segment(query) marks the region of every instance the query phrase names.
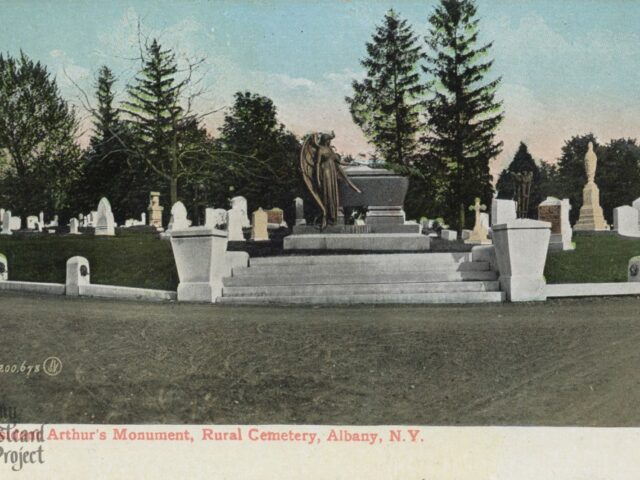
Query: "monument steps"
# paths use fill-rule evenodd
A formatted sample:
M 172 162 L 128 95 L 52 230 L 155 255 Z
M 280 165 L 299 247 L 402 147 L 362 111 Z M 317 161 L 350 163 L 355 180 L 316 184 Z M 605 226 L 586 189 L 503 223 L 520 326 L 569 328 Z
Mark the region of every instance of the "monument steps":
M 311 304 L 326 304 L 333 305 L 356 304 L 454 304 L 502 302 L 506 299 L 504 292 L 452 292 L 438 293 L 392 294 L 321 295 L 301 296 L 266 296 L 222 297 L 218 300 L 223 304 Z
M 324 255 L 297 255 L 266 257 L 251 258 L 250 263 L 252 267 L 266 265 L 302 265 L 307 266 L 325 264 L 356 264 L 365 263 L 369 265 L 380 264 L 395 264 L 404 263 L 411 264 L 419 262 L 431 265 L 438 264 L 444 264 L 470 262 L 472 257 L 470 252 L 451 252 L 449 253 L 398 253 L 364 254 Z
M 352 263 L 348 264 L 324 264 L 308 265 L 304 267 L 304 275 L 322 276 L 327 275 L 352 275 L 357 274 L 380 275 L 398 272 L 401 266 L 403 274 L 418 274 L 426 272 L 434 272 L 445 273 L 479 271 L 487 271 L 491 269 L 488 262 L 437 263 L 433 264 L 423 261 L 404 264 L 383 263 L 375 264 Z M 247 267 L 237 267 L 233 269 L 232 277 L 261 276 L 272 276 L 275 268 L 279 275 L 287 275 L 296 276 L 302 273 L 300 265 L 281 265 L 263 265 Z
M 482 292 L 499 291 L 499 281 L 466 281 L 464 282 L 431 282 L 409 283 L 395 283 L 387 284 L 377 283 L 371 284 L 364 283 L 347 285 L 343 284 L 333 285 L 321 285 L 322 295 L 349 295 L 372 294 L 409 294 L 432 293 L 461 292 Z M 310 296 L 318 293 L 318 284 L 306 285 L 287 285 L 224 287 L 222 296 L 252 297 L 275 296 Z
M 396 303 L 471 303 L 504 301 L 504 294 L 500 290 L 497 273 L 484 261 L 473 262 L 470 252 L 451 253 L 330 255 L 315 255 L 267 257 L 251 259 L 249 267 L 234 268 L 231 276 L 224 278 L 222 295 L 218 301 L 227 304 L 373 304 Z

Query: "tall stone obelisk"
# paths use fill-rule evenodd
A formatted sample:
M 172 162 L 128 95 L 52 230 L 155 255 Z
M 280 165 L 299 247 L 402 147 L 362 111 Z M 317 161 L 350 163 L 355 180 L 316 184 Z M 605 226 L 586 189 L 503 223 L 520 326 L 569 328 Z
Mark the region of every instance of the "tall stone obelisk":
M 585 156 L 585 168 L 588 180 L 583 190 L 583 204 L 580 210 L 579 218 L 578 222 L 574 225 L 574 230 L 579 231 L 598 231 L 609 230 L 603 215 L 603 211 L 599 202 L 599 190 L 594 180 L 597 164 L 597 158 L 591 141 L 588 145 L 588 150 Z

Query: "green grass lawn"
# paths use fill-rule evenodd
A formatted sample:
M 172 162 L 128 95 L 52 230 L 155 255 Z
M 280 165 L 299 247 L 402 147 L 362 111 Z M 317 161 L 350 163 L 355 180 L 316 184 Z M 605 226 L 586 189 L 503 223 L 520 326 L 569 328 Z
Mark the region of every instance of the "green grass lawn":
M 574 236 L 576 247 L 575 251 L 549 253 L 545 270 L 545 276 L 548 283 L 592 283 L 615 282 L 626 282 L 629 258 L 640 255 L 640 239 L 626 239 L 613 235 L 583 236 Z
M 0 237 L 0 253 L 6 254 L 9 267 L 9 279 L 14 280 L 65 283 L 66 261 L 76 255 L 86 257 L 90 263 L 92 283 L 147 288 L 176 290 L 178 282 L 178 278 L 170 243 L 166 240 L 160 240 L 156 235 L 139 233 L 112 237 L 104 237 L 89 235 L 53 235 L 49 236 L 37 235 L 31 237 L 5 236 Z
M 8 257 L 10 280 L 64 283 L 66 260 L 76 255 L 85 256 L 90 262 L 92 283 L 137 287 L 175 290 L 179 281 L 169 241 L 159 239 L 156 235 L 141 233 L 130 233 L 113 237 L 96 237 L 92 235 L 49 235 L 0 237 L 0 252 Z M 640 254 L 640 240 L 623 239 L 614 235 L 600 236 L 579 236 L 575 238 L 577 249 L 570 252 L 554 252 L 549 254 L 545 272 L 547 283 L 625 282 L 627 278 L 627 265 L 630 258 Z

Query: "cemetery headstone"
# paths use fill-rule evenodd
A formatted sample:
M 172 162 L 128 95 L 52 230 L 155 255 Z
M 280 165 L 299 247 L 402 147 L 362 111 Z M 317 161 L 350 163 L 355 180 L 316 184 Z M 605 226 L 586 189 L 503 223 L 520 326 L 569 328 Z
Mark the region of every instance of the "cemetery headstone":
M 494 198 L 492 202 L 491 211 L 491 219 L 490 226 L 509 222 L 517 218 L 517 206 L 515 200 L 507 200 Z
M 240 209 L 236 209 L 232 208 L 227 213 L 228 224 L 227 228 L 228 232 L 228 241 L 245 241 L 243 230 L 243 213 Z
M 219 208 L 216 209 L 212 208 L 207 208 L 205 211 L 205 226 L 213 228 L 220 228 L 227 225 L 227 211 L 223 209 Z
M 1 226 L 4 220 L 4 216 L 5 210 L 4 208 L 0 208 L 0 224 Z
M 17 216 L 11 216 L 10 221 L 10 227 L 12 231 L 17 231 L 21 230 L 22 226 L 22 224 L 21 217 Z
M 306 221 L 304 217 L 304 203 L 301 197 L 297 197 L 294 199 L 295 215 L 295 225 L 306 225 Z
M 614 209 L 614 228 L 617 233 L 624 236 L 640 236 L 639 221 L 639 211 L 633 207 L 629 206 L 622 206 Z
M 288 226 L 284 220 L 284 213 L 282 209 L 278 208 L 273 208 L 266 211 L 267 216 L 268 220 L 267 223 L 269 228 L 275 229 Z
M 569 214 L 571 207 L 569 200 L 565 199 L 561 200 L 554 197 L 547 197 L 538 207 L 538 220 L 551 223 L 551 230 L 549 248 L 551 250 L 572 250 L 572 230 L 569 218 Z
M 440 234 L 442 239 L 445 240 L 449 241 L 453 241 L 457 240 L 457 231 L 453 230 L 443 229 Z
M 172 220 L 172 230 L 181 230 L 189 228 L 190 224 L 187 218 L 187 212 L 186 208 L 182 202 L 178 201 L 173 205 L 171 210 Z
M 269 240 L 268 231 L 269 216 L 267 212 L 259 208 L 258 210 L 253 212 L 252 217 L 252 226 L 251 239 L 254 241 L 265 241 Z
M 231 209 L 235 209 L 239 210 L 242 214 L 242 228 L 249 228 L 251 225 L 248 216 L 248 212 L 247 203 L 246 199 L 242 196 L 235 196 L 230 201 L 231 205 Z
M 37 227 L 37 223 L 38 225 L 39 218 L 36 216 L 31 215 L 26 218 L 26 229 L 31 230 L 35 230 Z
M 163 230 L 162 218 L 162 214 L 164 207 L 160 206 L 159 198 L 161 193 L 157 192 L 150 192 L 150 202 L 148 207 L 149 225 L 154 227 L 158 230 Z
M 8 279 L 8 264 L 7 259 L 5 255 L 0 253 L 0 281 L 7 281 Z
M 79 234 L 78 227 L 79 227 L 79 223 L 78 219 L 74 218 L 71 218 L 69 226 L 70 226 L 70 234 Z
M 11 224 L 12 217 L 11 212 L 10 210 L 6 210 L 3 215 L 3 218 L 2 229 L 0 232 L 0 234 L 7 235 L 12 235 Z
M 98 209 L 95 217 L 95 236 L 115 236 L 115 223 L 114 218 L 109 201 L 104 197 L 102 197 L 98 205 Z

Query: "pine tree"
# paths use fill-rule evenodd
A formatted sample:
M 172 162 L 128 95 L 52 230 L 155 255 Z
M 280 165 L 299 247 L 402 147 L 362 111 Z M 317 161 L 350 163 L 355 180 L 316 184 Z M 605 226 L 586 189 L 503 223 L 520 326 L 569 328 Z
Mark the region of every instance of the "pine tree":
M 130 127 L 136 140 L 135 155 L 139 162 L 144 162 L 151 172 L 156 175 L 158 180 L 169 183 L 169 193 L 171 205 L 178 200 L 178 181 L 189 173 L 187 160 L 189 153 L 199 148 L 189 144 L 181 134 L 184 125 L 192 120 L 181 106 L 181 100 L 192 78 L 188 77 L 180 79 L 175 54 L 170 50 L 164 50 L 155 38 L 144 52 L 143 65 L 134 82 L 128 88 L 129 101 L 124 102 L 124 107 L 130 118 Z
M 408 165 L 416 146 L 416 135 L 420 128 L 419 117 L 423 106 L 421 98 L 425 88 L 420 81 L 418 63 L 424 57 L 417 39 L 406 20 L 400 18 L 394 10 L 389 10 L 372 38 L 366 45 L 368 56 L 360 62 L 366 69 L 367 76 L 362 82 L 354 81 L 352 85 L 354 92 L 353 97 L 346 97 L 354 123 L 361 127 L 365 135 L 372 143 L 387 163 L 399 165 Z
M 86 157 L 83 183 L 83 202 L 82 209 L 95 209 L 100 197 L 108 197 L 118 221 L 122 221 L 126 218 L 138 215 L 146 205 L 142 205 L 149 193 L 145 192 L 134 202 L 130 192 L 138 192 L 142 175 L 129 167 L 129 156 L 125 146 L 131 142 L 131 136 L 127 130 L 125 122 L 120 118 L 120 112 L 114 105 L 114 86 L 116 79 L 109 67 L 103 66 L 99 71 L 95 86 L 96 91 L 97 107 L 94 111 L 94 127 Z
M 429 89 L 432 96 L 427 103 L 427 133 L 422 139 L 427 150 L 423 165 L 442 175 L 440 189 L 447 198 L 445 208 L 452 222 L 458 229 L 465 228 L 467 207 L 479 196 L 485 204 L 489 202 L 493 191 L 488 163 L 502 151 L 502 142 L 496 142 L 495 132 L 502 120 L 501 102 L 496 101 L 495 93 L 501 78 L 485 81 L 493 62 L 480 60 L 488 54 L 492 44 L 477 46 L 479 21 L 476 17 L 477 10 L 473 0 L 441 0 L 430 19 L 430 29 L 426 40 L 430 50 L 427 54 L 427 63 L 423 68 L 431 81 Z

